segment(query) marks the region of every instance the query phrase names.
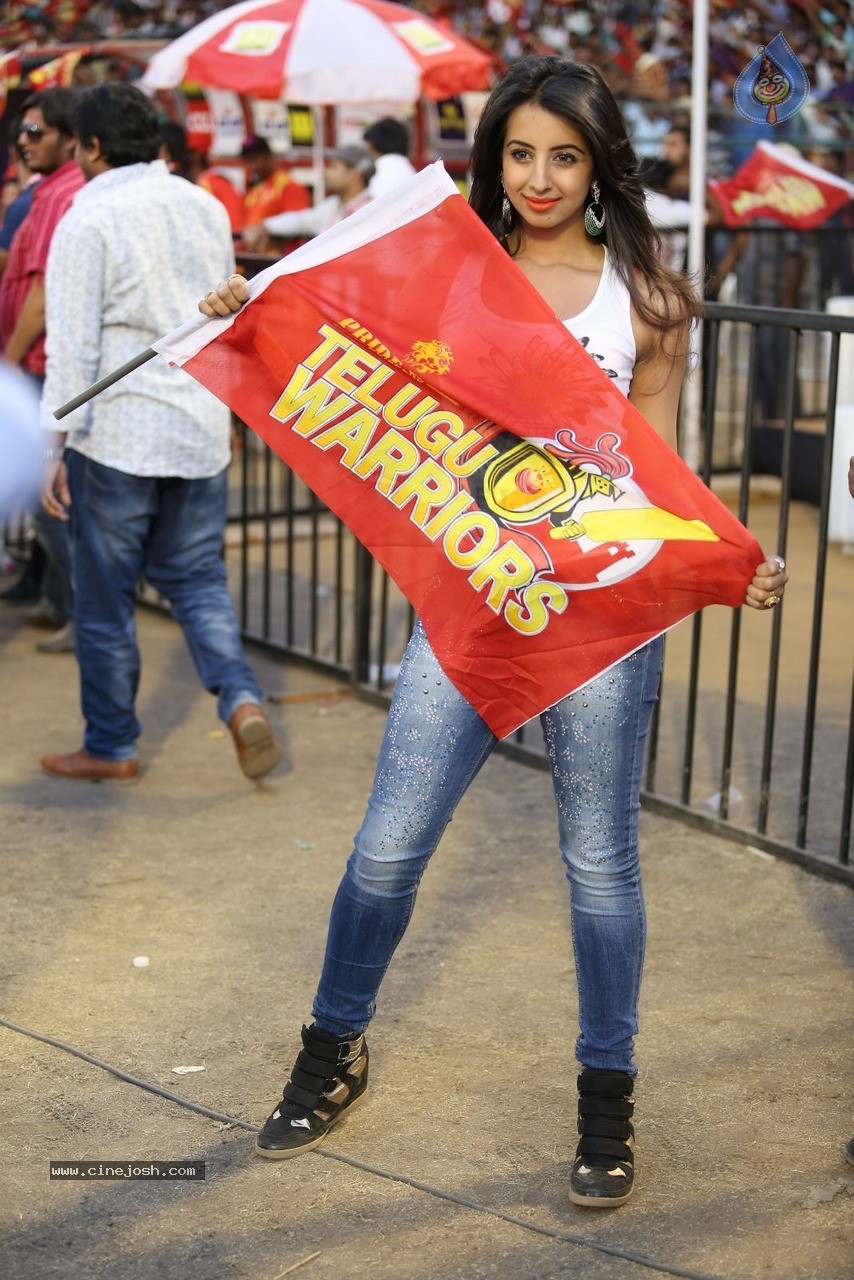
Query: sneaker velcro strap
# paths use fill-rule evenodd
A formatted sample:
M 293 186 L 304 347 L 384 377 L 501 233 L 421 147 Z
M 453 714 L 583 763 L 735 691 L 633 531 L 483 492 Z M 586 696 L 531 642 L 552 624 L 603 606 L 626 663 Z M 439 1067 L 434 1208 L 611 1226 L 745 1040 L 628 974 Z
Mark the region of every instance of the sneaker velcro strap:
M 631 1148 L 625 1143 L 612 1138 L 595 1135 L 587 1135 L 582 1135 L 577 1148 L 577 1156 L 584 1157 L 609 1156 L 629 1163 L 633 1162 L 633 1153 Z
M 585 1116 L 619 1116 L 628 1119 L 633 1115 L 634 1104 L 631 1100 L 623 1098 L 610 1098 L 583 1094 L 579 1098 L 579 1114 Z
M 629 1136 L 634 1136 L 633 1126 L 624 1119 L 602 1117 L 588 1118 L 583 1121 L 579 1120 L 578 1128 L 580 1133 L 587 1135 L 594 1135 L 614 1138 L 626 1141 Z
M 353 1033 L 350 1038 L 327 1037 L 313 1029 L 303 1027 L 302 1042 L 306 1051 L 313 1053 L 326 1060 L 336 1061 L 342 1056 L 347 1056 L 360 1047 L 364 1041 L 361 1033 Z
M 578 1077 L 578 1089 L 581 1094 L 595 1094 L 600 1096 L 625 1097 L 631 1096 L 635 1082 L 628 1073 L 586 1067 Z
M 314 1111 L 318 1105 L 323 1091 L 316 1088 L 305 1089 L 296 1084 L 291 1080 L 285 1085 L 283 1096 L 286 1101 L 293 1103 L 309 1111 Z
M 313 1075 L 307 1076 L 299 1072 L 295 1068 L 288 1083 L 295 1089 L 315 1100 L 324 1093 L 329 1082 L 327 1078 L 321 1079 Z
M 293 1079 L 298 1073 L 305 1077 L 313 1077 L 320 1081 L 326 1080 L 337 1073 L 338 1064 L 336 1060 L 324 1060 L 315 1056 L 304 1049 L 297 1057 L 292 1074 Z

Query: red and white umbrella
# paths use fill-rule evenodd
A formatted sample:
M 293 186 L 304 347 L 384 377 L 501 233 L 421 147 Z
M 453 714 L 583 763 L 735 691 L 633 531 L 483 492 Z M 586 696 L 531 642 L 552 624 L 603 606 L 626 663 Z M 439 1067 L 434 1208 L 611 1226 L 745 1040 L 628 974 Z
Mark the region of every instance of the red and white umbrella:
M 360 104 L 374 102 L 414 103 L 421 95 L 435 101 L 469 90 L 488 88 L 494 61 L 490 55 L 452 31 L 405 6 L 380 0 L 245 0 L 203 21 L 152 57 L 141 83 L 151 90 L 172 88 L 186 80 L 259 98 L 274 98 L 312 105 Z

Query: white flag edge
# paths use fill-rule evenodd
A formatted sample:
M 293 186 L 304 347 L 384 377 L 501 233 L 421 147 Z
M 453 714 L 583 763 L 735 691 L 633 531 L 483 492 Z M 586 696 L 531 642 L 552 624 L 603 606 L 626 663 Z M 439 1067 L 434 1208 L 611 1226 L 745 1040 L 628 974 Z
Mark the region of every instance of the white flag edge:
M 364 246 L 414 221 L 435 209 L 451 196 L 463 199 L 458 188 L 439 160 L 402 183 L 395 191 L 365 206 L 260 273 L 247 283 L 248 303 L 255 300 L 280 277 L 322 265 Z M 169 362 L 180 367 L 234 324 L 239 311 L 231 316 L 213 319 L 200 315 L 186 322 L 152 344 L 153 349 L 167 358 Z
M 845 192 L 850 198 L 854 198 L 854 184 L 807 160 L 788 147 L 770 143 L 762 140 L 757 143 L 757 150 L 771 156 L 788 167 L 808 177 Z

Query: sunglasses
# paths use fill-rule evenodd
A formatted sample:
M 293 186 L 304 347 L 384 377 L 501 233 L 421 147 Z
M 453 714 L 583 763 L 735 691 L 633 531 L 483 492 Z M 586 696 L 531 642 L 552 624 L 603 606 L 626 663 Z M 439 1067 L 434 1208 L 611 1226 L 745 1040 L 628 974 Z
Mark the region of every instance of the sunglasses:
M 46 128 L 34 123 L 28 123 L 20 126 L 17 136 L 26 135 L 35 141 L 37 141 L 51 131 L 50 127 Z

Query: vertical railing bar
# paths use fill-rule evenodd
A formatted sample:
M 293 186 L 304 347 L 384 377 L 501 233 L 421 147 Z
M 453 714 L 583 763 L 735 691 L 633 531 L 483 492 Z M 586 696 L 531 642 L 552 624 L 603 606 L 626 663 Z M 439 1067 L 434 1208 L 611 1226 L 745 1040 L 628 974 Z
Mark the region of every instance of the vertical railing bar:
M 753 403 L 755 399 L 757 372 L 757 329 L 752 326 L 749 347 L 747 381 L 747 398 L 743 427 L 743 448 L 739 502 L 739 518 L 743 524 L 747 522 L 750 498 L 750 483 L 752 472 L 754 433 Z
M 744 410 L 744 452 L 741 458 L 741 491 L 739 495 L 739 519 L 743 525 L 748 521 L 750 506 L 750 478 L 753 474 L 754 412 L 755 401 L 757 394 L 759 331 L 758 325 L 752 324 L 750 328 L 750 335 L 748 347 L 748 378 L 746 378 L 746 394 Z M 741 610 L 736 608 L 732 622 L 732 635 L 741 637 Z M 728 781 L 726 795 L 732 782 Z
M 335 533 L 335 624 L 334 650 L 336 663 L 340 664 L 342 660 L 343 644 L 344 554 L 344 527 L 341 521 L 336 518 Z
M 654 792 L 658 754 L 659 733 L 661 717 L 661 704 L 664 694 L 666 647 L 666 637 L 665 640 L 662 670 L 660 679 L 658 696 L 654 705 L 650 725 L 646 755 L 644 789 L 650 793 Z
M 704 334 L 707 345 L 706 380 L 706 403 L 705 407 L 706 419 L 705 432 L 709 475 L 711 475 L 711 455 L 714 433 L 714 417 L 716 409 L 718 369 L 718 350 L 720 323 L 716 318 L 706 322 Z
M 699 689 L 699 675 L 703 619 L 701 612 L 697 612 L 693 619 L 691 649 L 687 695 L 685 734 L 681 780 L 681 799 L 683 804 L 690 805 L 697 720 L 697 708 Z M 706 485 L 710 486 L 712 466 L 712 446 L 713 418 L 710 419 L 707 402 L 704 429 L 705 446 L 701 478 Z M 713 378 L 707 376 L 708 394 L 713 403 L 714 390 L 712 386 Z M 714 347 L 708 363 L 717 369 L 716 351 Z
M 735 734 L 738 662 L 740 642 L 741 610 L 737 607 L 733 612 L 730 633 L 730 652 L 726 690 L 726 695 L 720 785 L 720 815 L 723 820 L 729 819 L 730 794 L 732 783 L 732 765 Z
M 381 576 L 380 599 L 380 625 L 378 643 L 378 671 L 376 685 L 379 691 L 385 690 L 386 685 L 384 673 L 385 672 L 388 630 L 389 590 L 389 576 L 384 570 Z
M 828 544 L 828 528 L 835 427 L 835 410 L 839 371 L 840 335 L 835 333 L 832 337 L 828 376 L 828 399 L 825 423 L 824 449 L 816 567 L 813 603 L 813 615 L 808 675 L 796 845 L 802 849 L 806 846 L 819 676 L 819 667 L 824 601 Z
M 271 550 L 272 544 L 271 531 L 272 461 L 273 455 L 269 447 L 264 447 L 264 501 L 263 524 L 263 585 L 262 608 L 262 635 L 267 640 L 270 635 L 271 566 Z
M 841 864 L 847 866 L 849 862 L 849 852 L 852 823 L 852 808 L 854 808 L 854 679 L 852 679 L 852 693 L 849 720 L 848 745 L 843 796 L 842 817 L 838 855 L 838 859 Z
M 702 630 L 702 614 L 699 612 L 694 615 L 693 622 L 686 711 L 685 734 L 681 782 L 681 802 L 689 806 L 693 776 L 693 768 L 697 715 L 697 706 L 699 682 L 699 666 Z
M 319 540 L 318 533 L 319 527 L 318 518 L 320 506 L 319 501 L 312 490 L 310 504 L 311 554 L 310 585 L 311 591 L 310 618 L 310 653 L 316 656 L 318 651 L 318 620 L 319 616 L 318 603 L 319 577 Z
M 781 611 L 778 607 L 773 613 L 766 705 L 765 731 L 760 772 L 760 792 L 757 829 L 763 836 L 767 831 L 770 802 L 770 791 L 773 757 L 777 693 L 779 675 L 781 628 Z M 788 335 L 786 379 L 786 411 L 781 466 L 781 492 L 777 551 L 785 558 L 787 546 L 794 436 L 794 418 L 797 369 L 798 331 L 791 328 Z
M 284 460 L 281 458 L 277 473 L 279 479 L 277 496 L 278 500 L 278 509 L 283 516 L 286 512 L 287 500 L 287 478 L 288 468 Z
M 249 466 L 247 428 L 241 422 L 239 426 L 242 437 L 241 462 L 241 500 L 240 523 L 241 536 L 240 559 L 240 625 L 242 633 L 248 630 L 248 546 L 249 530 L 248 503 L 249 481 L 248 470 Z
M 362 543 L 354 539 L 355 566 L 354 587 L 354 622 L 352 679 L 357 684 L 366 684 L 369 680 L 370 666 L 370 639 L 372 616 L 372 591 L 375 562 Z
M 295 488 L 293 471 L 288 467 L 286 485 L 286 509 L 285 522 L 287 543 L 286 552 L 286 580 L 285 587 L 286 625 L 285 629 L 286 643 L 289 648 L 294 648 L 295 624 L 294 593 L 295 589 L 295 521 L 294 512 Z
M 734 729 L 735 677 L 733 666 L 733 648 L 731 643 L 730 661 L 723 734 L 719 811 L 721 818 L 725 820 L 729 817 L 729 800 Z M 708 456 L 713 459 L 714 447 L 714 430 L 717 405 L 718 363 L 719 349 L 719 321 L 711 321 L 708 327 L 710 345 L 707 367 L 707 399 L 706 410 L 707 426 L 706 431 Z M 737 637 L 737 626 L 733 632 Z M 736 609 L 734 617 L 739 617 Z
M 742 615 L 740 607 L 733 610 L 730 632 L 730 650 L 727 680 L 722 763 L 720 781 L 721 809 L 720 813 L 723 820 L 729 817 L 729 802 L 732 783 L 732 765 L 737 706 L 737 691 Z M 743 441 L 738 509 L 738 519 L 744 525 L 748 524 L 753 444 L 753 405 L 755 394 L 756 362 L 756 342 L 752 340 L 750 346 L 747 383 L 748 387 L 747 403 L 743 427 Z M 756 331 L 752 330 L 752 338 L 756 338 Z

